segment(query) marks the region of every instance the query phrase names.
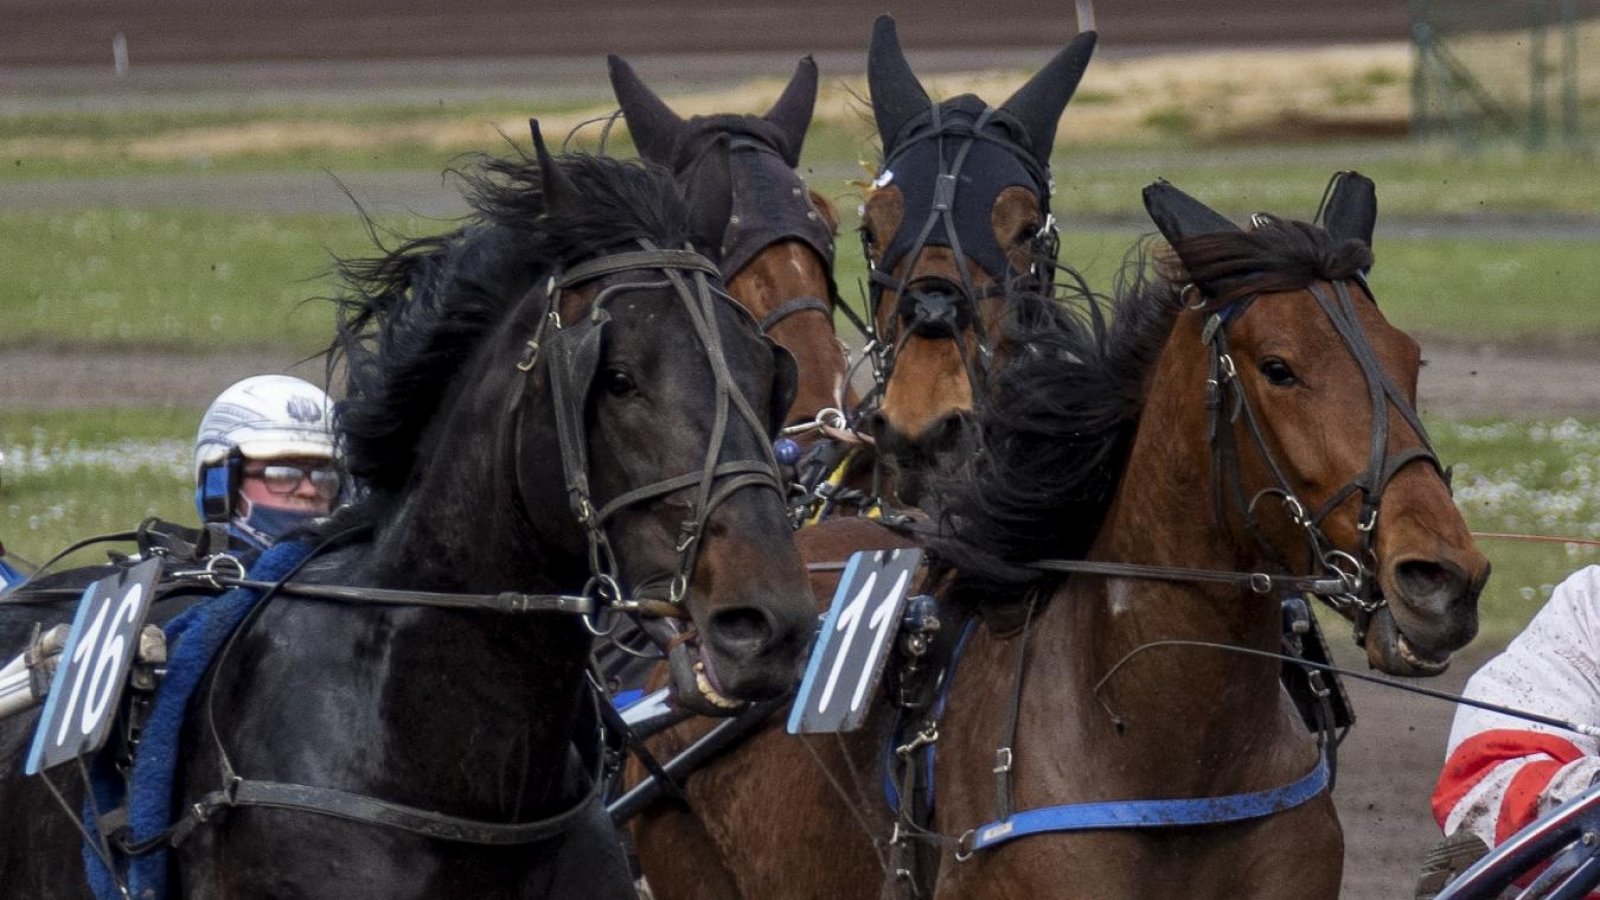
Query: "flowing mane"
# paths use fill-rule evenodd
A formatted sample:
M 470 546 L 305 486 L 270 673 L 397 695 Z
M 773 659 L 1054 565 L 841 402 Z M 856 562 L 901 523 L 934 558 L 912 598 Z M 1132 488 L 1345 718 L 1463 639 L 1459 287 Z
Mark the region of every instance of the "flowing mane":
M 348 362 L 347 396 L 340 402 L 337 421 L 344 457 L 351 473 L 376 494 L 394 494 L 404 487 L 414 465 L 424 431 L 476 346 L 515 310 L 527 291 L 542 277 L 572 261 L 645 238 L 663 246 L 680 246 L 687 237 L 687 218 L 668 172 L 657 165 L 578 155 L 558 156 L 558 165 L 585 201 L 570 212 L 547 212 L 537 162 L 527 154 L 507 159 L 482 158 L 465 177 L 471 214 L 463 226 L 441 235 L 413 239 L 378 257 L 339 262 L 346 293 L 338 299 L 341 322 L 330 352 Z
M 1005 363 L 994 374 L 992 399 L 977 410 L 984 452 L 946 481 L 946 523 L 936 548 L 972 584 L 1027 585 L 1047 577 L 1024 564 L 1045 557 L 1081 558 L 1093 541 L 1119 482 L 1143 404 L 1147 378 L 1181 308 L 1177 286 L 1191 282 L 1205 287 L 1212 302 L 1223 303 L 1257 292 L 1295 290 L 1319 280 L 1352 277 L 1372 266 L 1371 251 L 1359 241 L 1337 242 L 1319 227 L 1302 222 L 1266 219 L 1255 230 L 1198 235 L 1181 243 L 1192 268 L 1184 272 L 1166 247 L 1152 254 L 1148 241 L 1135 245 L 1125 262 L 1108 328 L 1101 325 L 1095 298 L 1088 298 L 1087 314 L 1038 314 L 1050 302 L 1034 295 L 1013 295 L 1008 303 L 1019 311 L 1004 322 Z

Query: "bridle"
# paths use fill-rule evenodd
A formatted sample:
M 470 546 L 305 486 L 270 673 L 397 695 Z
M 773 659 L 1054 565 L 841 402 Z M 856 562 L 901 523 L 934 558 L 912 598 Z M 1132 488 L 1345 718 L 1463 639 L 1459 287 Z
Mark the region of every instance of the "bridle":
M 530 373 L 544 360 L 550 383 L 565 486 L 571 508 L 586 537 L 590 578 L 584 593 L 593 593 L 617 610 L 638 609 L 638 601 L 624 598 L 617 579 L 618 567 L 607 526 L 621 510 L 685 489 L 695 490 L 688 517 L 681 523 L 675 545 L 677 565 L 668 582 L 667 602 L 680 608 L 686 595 L 704 527 L 713 510 L 742 487 L 768 487 L 785 496 L 769 441 L 759 440 L 761 459 L 722 460 L 729 422 L 735 415 L 764 437 L 767 426 L 733 382 L 723 351 L 715 317 L 715 304 L 724 301 L 747 317 L 745 309 L 710 282 L 720 272 L 708 259 L 690 250 L 660 249 L 641 239 L 640 249 L 592 259 L 546 279 L 530 299 L 543 307 L 535 333 L 527 342 L 517 369 Z M 701 469 L 636 486 L 596 506 L 590 484 L 585 411 L 589 387 L 598 369 L 605 327 L 611 320 L 607 304 L 624 293 L 670 287 L 690 319 L 715 380 L 716 415 Z M 560 309 L 561 292 L 597 279 L 641 271 L 659 271 L 662 279 L 614 281 L 604 286 L 590 303 L 588 314 L 574 322 L 562 323 Z M 519 427 L 517 472 L 521 478 Z M 610 633 L 589 624 L 598 637 Z
M 1379 509 L 1386 486 L 1404 466 L 1418 460 L 1428 461 L 1449 485 L 1449 474 L 1439 461 L 1421 421 L 1410 401 L 1383 369 L 1358 320 L 1349 278 L 1332 279 L 1332 295 L 1317 281 L 1306 286 L 1360 368 L 1369 398 L 1372 422 L 1367 465 L 1313 510 L 1296 495 L 1279 460 L 1267 444 L 1257 413 L 1237 384 L 1237 372 L 1228 344 L 1227 324 L 1244 313 L 1259 295 L 1253 293 L 1210 311 L 1201 335 L 1209 350 L 1206 400 L 1213 475 L 1213 493 L 1218 521 L 1225 521 L 1224 496 L 1229 499 L 1260 547 L 1271 549 L 1262 536 L 1256 508 L 1265 497 L 1276 497 L 1291 521 L 1305 532 L 1308 566 L 1346 581 L 1347 590 L 1320 596 L 1334 608 L 1358 615 L 1358 628 L 1387 601 L 1376 593 L 1373 566 Z M 1326 516 L 1360 493 L 1359 546 L 1352 552 L 1336 548 L 1321 528 Z M 1242 420 L 1255 450 L 1271 474 L 1273 483 L 1246 497 L 1232 422 Z M 1389 454 L 1388 450 L 1391 407 L 1418 436 L 1419 444 Z M 1373 296 L 1363 274 L 1353 276 L 1369 299 Z M 1198 289 L 1191 285 L 1180 290 L 1180 297 Z
M 991 350 L 978 304 L 983 299 L 1004 295 L 1018 276 L 1005 257 L 1005 247 L 993 252 L 987 209 L 972 211 L 964 219 L 955 205 L 965 176 L 970 183 L 973 170 L 966 167 L 975 150 L 998 149 L 1006 165 L 1020 165 L 1026 185 L 1038 199 L 1042 225 L 1030 240 L 1034 261 L 1026 273 L 1042 290 L 1050 289 L 1059 241 L 1055 220 L 1049 209 L 1054 183 L 1048 171 L 1027 149 L 1003 134 L 998 118 L 1010 115 L 987 105 L 973 118 L 953 116 L 933 102 L 928 113 L 910 120 L 896 140 L 885 142 L 894 146 L 872 187 L 883 189 L 896 179 L 896 168 L 921 162 L 916 154 L 931 152 L 936 168 L 927 214 L 914 232 L 908 231 L 906 218 L 878 255 L 869 229 L 860 229 L 869 272 L 870 314 L 868 318 L 869 347 L 878 393 L 892 376 L 899 351 L 921 324 L 935 325 L 957 343 L 968 326 L 977 336 L 979 360 L 975 367 L 961 353 L 974 393 L 981 389 Z M 959 281 L 943 275 L 914 275 L 915 262 L 929 245 L 948 246 L 956 262 Z M 883 294 L 888 289 L 894 290 L 900 307 L 890 318 L 887 333 L 877 334 Z M 964 231 L 981 269 L 993 282 L 982 289 L 977 286 L 963 239 Z M 905 274 L 896 278 L 892 273 L 901 258 L 912 260 Z M 938 292 L 912 290 L 923 285 L 941 288 Z M 954 297 L 953 303 L 934 298 Z M 995 184 L 995 197 L 1004 188 Z

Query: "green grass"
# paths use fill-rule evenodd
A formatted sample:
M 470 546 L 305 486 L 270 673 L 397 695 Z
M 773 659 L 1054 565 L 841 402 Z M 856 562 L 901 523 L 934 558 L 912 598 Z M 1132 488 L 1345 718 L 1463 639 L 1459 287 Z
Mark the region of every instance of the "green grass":
M 1388 217 L 1454 216 L 1487 213 L 1557 213 L 1593 217 L 1600 211 L 1600 180 L 1593 177 L 1595 162 L 1592 154 L 1555 152 L 1535 154 L 1513 147 L 1489 147 L 1471 155 L 1449 146 L 1397 141 L 1270 146 L 1192 146 L 1179 142 L 1169 148 L 1064 147 L 1052 159 L 1058 188 L 1056 212 L 1066 222 L 1076 215 L 1142 215 L 1139 190 L 1159 176 L 1238 220 L 1257 210 L 1308 219 L 1315 211 L 1330 176 L 1339 169 L 1355 169 L 1372 178 L 1377 186 L 1381 224 Z
M 51 344 L 90 347 L 161 348 L 206 354 L 246 346 L 274 346 L 309 355 L 325 345 L 332 332 L 332 307 L 316 299 L 333 291 L 330 254 L 369 255 L 373 247 L 356 215 L 283 215 L 186 211 L 93 210 L 84 212 L 0 215 L 0 246 L 8 247 L 8 277 L 0 282 L 0 347 Z M 1459 239 L 1386 239 L 1378 242 L 1373 284 L 1388 315 L 1398 326 L 1422 334 L 1483 341 L 1534 341 L 1556 334 L 1569 341 L 1600 335 L 1600 304 L 1591 302 L 1585 286 L 1600 283 L 1600 255 L 1582 252 L 1582 244 L 1559 241 Z M 1095 288 L 1107 291 L 1129 245 L 1139 236 L 1134 230 L 1068 228 L 1063 233 L 1062 258 L 1078 268 Z M 837 274 L 843 295 L 858 307 L 866 270 L 855 241 L 853 210 L 841 232 Z M 443 230 L 446 222 L 386 216 L 378 224 L 405 234 Z
M 7 247 L 7 276 L 0 284 L 0 347 L 42 343 L 177 349 L 204 354 L 241 346 L 282 345 L 307 354 L 325 345 L 332 332 L 332 305 L 309 299 L 331 293 L 331 254 L 370 254 L 372 246 L 357 216 L 252 214 L 175 211 L 97 210 L 56 214 L 0 215 L 0 245 Z M 381 224 L 410 231 L 443 229 L 442 223 L 385 218 Z
M 0 474 L 0 540 L 15 555 L 37 563 L 71 542 L 91 535 L 130 529 L 149 514 L 186 524 L 194 521 L 190 448 L 198 413 L 185 410 L 108 410 L 95 412 L 0 413 L 0 449 L 7 457 Z M 1454 465 L 1457 502 L 1475 532 L 1509 532 L 1600 539 L 1600 420 L 1519 423 L 1431 421 L 1429 426 L 1442 460 Z M 1493 574 L 1482 599 L 1483 642 L 1502 643 L 1520 629 L 1547 598 L 1553 585 L 1582 565 L 1600 563 L 1596 547 L 1483 539 L 1479 546 L 1493 562 Z M 73 558 L 80 563 L 98 561 L 99 551 L 84 551 Z
M 1600 539 L 1600 423 L 1569 420 L 1510 424 L 1502 422 L 1434 422 L 1429 427 L 1443 462 L 1455 465 L 1456 500 L 1474 531 Z M 1600 563 L 1600 548 L 1578 544 L 1538 543 L 1485 538 L 1478 545 L 1492 560 L 1493 572 L 1481 601 L 1484 642 L 1502 642 L 1519 630 L 1548 597 L 1553 586 L 1581 566 Z
M 36 565 L 75 540 L 131 528 L 150 515 L 191 524 L 195 518 L 191 466 L 194 435 L 199 413 L 185 410 L 105 410 L 88 412 L 0 412 L 0 450 L 6 457 L 0 469 L 0 540 L 11 554 Z M 70 562 L 82 564 L 104 561 L 102 550 L 75 553 Z

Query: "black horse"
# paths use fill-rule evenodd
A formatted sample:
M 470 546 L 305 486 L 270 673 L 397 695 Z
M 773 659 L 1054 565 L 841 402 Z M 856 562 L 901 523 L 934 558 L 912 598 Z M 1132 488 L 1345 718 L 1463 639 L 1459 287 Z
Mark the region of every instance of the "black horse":
M 505 591 L 581 595 L 689 620 L 678 632 L 696 664 L 679 674 L 679 697 L 711 707 L 786 691 L 814 616 L 773 466 L 768 433 L 789 405 L 793 363 L 758 336 L 747 314 L 721 294 L 712 264 L 685 250 L 688 221 L 667 171 L 578 155 L 550 159 L 534 134 L 538 157 L 486 161 L 469 180 L 474 217 L 462 228 L 344 268 L 354 286 L 334 349 L 349 359 L 349 387 L 337 417 L 349 467 L 365 495 L 327 526 L 333 549 L 310 560 L 294 582 L 490 596 Z M 324 600 L 279 592 L 233 638 L 195 695 L 181 737 L 178 815 L 216 796 L 304 784 L 306 803 L 222 804 L 194 827 L 173 856 L 183 894 L 190 897 L 633 897 L 633 886 L 603 809 L 589 797 L 595 731 L 587 725 L 589 632 L 606 618 Z M 0 872 L 8 896 L 83 897 L 82 867 L 70 823 L 8 758 Z M 568 814 L 559 830 L 528 826 Z M 0 751 L 18 747 L 15 735 L 0 734 Z

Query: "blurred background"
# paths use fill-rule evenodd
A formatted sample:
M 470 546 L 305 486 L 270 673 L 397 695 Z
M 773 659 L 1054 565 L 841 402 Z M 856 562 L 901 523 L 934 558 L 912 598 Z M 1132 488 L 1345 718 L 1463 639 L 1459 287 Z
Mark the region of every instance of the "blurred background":
M 910 62 L 936 97 L 968 92 L 999 102 L 1078 31 L 1078 9 L 1068 2 L 907 0 L 876 6 L 842 0 L 724 3 L 688 0 L 484 0 L 471 4 L 393 0 L 139 0 L 0 0 L 0 528 L 0 540 L 23 567 L 86 535 L 129 528 L 147 515 L 193 521 L 190 446 L 201 409 L 229 382 L 249 374 L 283 370 L 320 382 L 331 326 L 332 260 L 448 229 L 465 208 L 450 170 L 525 144 L 530 115 L 578 149 L 632 155 L 624 129 L 603 129 L 613 108 L 604 55 L 620 52 L 680 114 L 765 111 L 803 53 L 815 55 L 824 81 L 801 172 L 842 211 L 839 281 L 852 302 L 864 272 L 853 234 L 862 185 L 878 162 L 863 72 L 872 19 L 892 11 Z M 1600 0 L 1349 0 L 1101 0 L 1092 10 L 1102 43 L 1060 130 L 1054 163 L 1064 259 L 1107 291 L 1129 244 L 1147 230 L 1138 189 L 1161 176 L 1239 220 L 1256 210 L 1309 219 L 1333 171 L 1355 168 L 1377 180 L 1380 205 L 1373 283 L 1386 315 L 1419 338 L 1427 358 L 1418 403 L 1455 478 L 1458 502 L 1479 531 L 1556 537 L 1545 543 L 1484 538 L 1496 570 L 1485 597 L 1483 636 L 1439 686 L 1452 687 L 1515 633 L 1565 574 L 1594 560 L 1600 532 L 1600 177 Z M 1451 708 L 1352 684 L 1361 721 L 1346 748 L 1338 796 L 1347 831 L 1346 897 L 1408 897 L 1420 852 L 1437 836 L 1426 806 Z M 1346 630 L 1332 624 L 1331 639 L 1348 659 Z

